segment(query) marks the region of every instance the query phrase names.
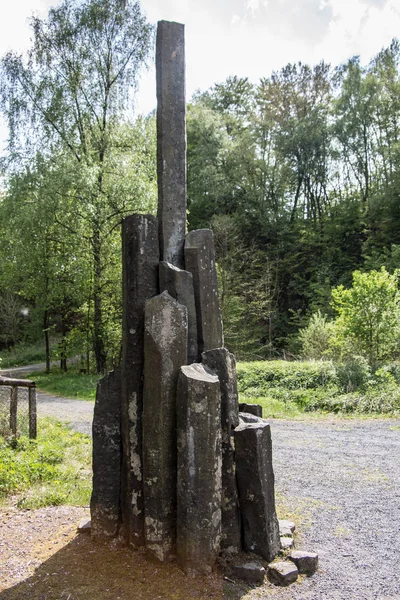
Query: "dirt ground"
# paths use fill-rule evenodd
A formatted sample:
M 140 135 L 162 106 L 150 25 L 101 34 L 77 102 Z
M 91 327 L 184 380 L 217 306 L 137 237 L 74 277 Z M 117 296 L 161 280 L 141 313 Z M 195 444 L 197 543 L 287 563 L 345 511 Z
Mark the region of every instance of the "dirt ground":
M 104 544 L 94 543 L 89 534 L 77 533 L 77 526 L 81 519 L 89 515 L 88 509 L 73 507 L 52 507 L 31 511 L 21 511 L 12 506 L 0 511 L 0 600 L 180 600 L 233 599 L 245 597 L 251 589 L 239 583 L 234 584 L 225 580 L 221 572 L 209 577 L 186 577 L 175 564 L 159 565 L 147 560 L 143 552 L 129 550 L 115 542 Z M 275 595 L 271 584 L 265 583 L 263 596 Z
M 219 570 L 211 577 L 187 578 L 175 564 L 157 565 L 147 560 L 144 553 L 121 547 L 115 542 L 104 545 L 95 544 L 88 534 L 77 534 L 77 526 L 82 517 L 88 516 L 88 509 L 64 506 L 25 511 L 17 509 L 15 503 L 0 509 L 0 600 L 250 600 L 274 598 L 281 600 L 400 600 L 400 574 L 398 569 L 400 550 L 400 419 L 345 419 L 319 420 L 299 421 L 271 420 L 277 497 L 282 517 L 291 515 L 297 526 L 296 548 L 317 552 L 320 558 L 320 567 L 313 577 L 303 579 L 288 588 L 277 588 L 268 582 L 254 589 L 239 582 L 227 581 Z

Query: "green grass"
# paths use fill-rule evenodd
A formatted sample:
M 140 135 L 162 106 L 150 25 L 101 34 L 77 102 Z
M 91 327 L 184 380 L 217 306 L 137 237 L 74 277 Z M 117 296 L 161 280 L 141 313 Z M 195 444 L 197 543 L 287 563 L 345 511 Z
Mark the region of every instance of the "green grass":
M 264 417 L 293 417 L 306 413 L 319 413 L 389 415 L 398 415 L 400 411 L 400 388 L 396 365 L 389 365 L 380 369 L 373 374 L 365 364 L 334 365 L 328 362 L 298 361 L 294 362 L 276 361 L 258 361 L 260 362 L 238 363 L 237 369 L 240 400 L 244 402 L 262 404 Z
M 29 345 L 21 344 L 12 348 L 9 350 L 3 350 L 0 354 L 0 368 L 4 369 L 9 368 L 45 362 L 46 358 L 45 347 L 42 341 L 37 343 Z M 55 349 L 57 346 L 57 342 L 53 341 L 51 345 L 51 349 Z
M 60 396 L 71 398 L 86 400 L 95 400 L 96 386 L 99 376 L 92 374 L 82 374 L 72 370 L 65 373 L 55 368 L 48 374 L 41 372 L 34 372 L 26 375 L 26 379 L 31 379 L 35 381 L 38 389 Z
M 8 496 L 17 494 L 19 507 L 32 509 L 44 506 L 66 504 L 86 506 L 89 502 L 91 490 L 91 440 L 88 436 L 73 432 L 65 425 L 47 418 L 38 421 L 38 440 L 29 440 L 26 436 L 18 439 L 0 437 L 0 500 L 5 501 Z
M 400 368 L 396 365 L 389 365 L 380 369 L 373 375 L 366 364 L 335 365 L 329 362 L 295 361 L 258 361 L 254 362 L 238 362 L 237 369 L 240 401 L 259 404 L 263 407 L 263 414 L 267 417 L 295 417 L 305 413 L 368 414 L 398 415 L 400 411 Z M 26 376 L 35 380 L 39 389 L 65 397 L 88 400 L 94 400 L 99 376 L 91 374 L 82 374 L 72 370 L 64 373 L 54 368 L 50 374 L 34 373 Z

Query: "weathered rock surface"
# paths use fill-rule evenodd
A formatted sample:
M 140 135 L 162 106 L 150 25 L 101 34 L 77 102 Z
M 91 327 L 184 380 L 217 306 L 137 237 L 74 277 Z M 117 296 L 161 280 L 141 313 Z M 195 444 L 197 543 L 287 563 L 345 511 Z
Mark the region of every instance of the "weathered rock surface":
M 197 322 L 192 273 L 181 269 L 163 260 L 159 265 L 159 270 L 160 292 L 166 291 L 181 304 L 187 307 L 188 313 L 188 364 L 195 362 L 198 358 L 197 327 Z
M 241 526 L 239 504 L 236 480 L 235 453 L 233 430 L 239 425 L 237 379 L 235 358 L 225 347 L 202 352 L 202 362 L 218 376 L 220 382 L 221 396 L 221 420 L 222 442 L 222 496 L 221 549 L 227 552 L 238 552 L 241 548 Z
M 220 387 L 218 377 L 206 367 L 199 363 L 188 366 L 182 366 L 179 377 L 177 399 L 178 456 L 177 515 L 177 554 L 179 563 L 185 572 L 210 573 L 220 550 L 221 523 L 221 436 Z
M 287 562 L 281 561 L 283 562 L 278 562 L 268 565 L 267 575 L 269 580 L 276 585 L 282 586 L 286 586 L 296 581 L 298 577 L 298 569 L 293 563 Z
M 265 568 L 260 564 L 256 562 L 250 562 L 245 564 L 237 565 L 232 565 L 232 576 L 236 578 L 252 584 L 263 584 L 266 572 Z
M 186 235 L 185 246 L 185 268 L 193 274 L 193 278 L 197 318 L 199 355 L 204 351 L 223 347 L 223 332 L 218 293 L 218 287 L 213 236 L 212 231 L 207 229 L 193 230 Z
M 289 520 L 285 520 L 283 519 L 278 521 L 279 523 L 279 527 L 280 535 L 283 536 L 287 536 L 291 537 L 295 530 L 295 523 Z
M 155 216 L 136 214 L 124 219 L 122 227 L 123 291 L 122 352 L 122 437 L 123 455 L 121 493 L 124 535 L 128 543 L 138 546 L 144 545 L 144 516 L 142 462 L 142 426 L 143 392 L 144 336 L 144 310 L 146 300 L 158 294 L 158 269 L 159 255 L 158 222 Z
M 299 573 L 311 575 L 317 570 L 318 566 L 318 554 L 299 550 L 297 551 L 292 551 L 288 557 L 289 560 L 293 561 L 297 568 Z
M 285 536 L 281 536 L 280 539 L 281 548 L 282 550 L 286 550 L 291 549 L 294 545 L 294 541 L 292 537 Z
M 93 422 L 93 489 L 90 503 L 92 536 L 100 539 L 117 535 L 121 520 L 120 490 L 121 476 L 121 371 L 117 369 L 108 374 L 98 382 L 95 402 Z
M 91 533 L 91 520 L 86 518 L 84 518 L 79 522 L 78 527 L 77 529 L 78 533 Z
M 248 423 L 239 425 L 234 431 L 236 458 L 236 467 L 240 507 L 243 525 L 244 547 L 245 551 L 256 553 L 269 561 L 273 559 L 280 549 L 279 526 L 275 508 L 274 477 L 272 462 L 272 445 L 270 427 L 268 423 Z
M 239 422 L 242 423 L 249 423 L 262 424 L 266 422 L 262 417 L 259 417 L 253 414 L 244 412 L 239 412 Z
M 179 23 L 160 21 L 157 28 L 156 61 L 157 96 L 157 164 L 158 186 L 158 213 L 160 232 L 161 259 L 169 262 L 180 268 L 184 268 L 184 242 L 186 227 L 186 136 L 185 67 L 184 26 Z
M 262 418 L 262 407 L 261 405 L 245 403 L 239 403 L 239 412 L 244 413 L 249 413 L 258 417 Z
M 143 435 L 143 464 L 145 511 L 145 543 L 148 550 L 160 561 L 167 561 L 175 552 L 177 461 L 176 436 L 176 390 L 180 367 L 187 362 L 187 308 L 176 301 L 166 292 L 147 301 L 145 309 L 144 372 Z

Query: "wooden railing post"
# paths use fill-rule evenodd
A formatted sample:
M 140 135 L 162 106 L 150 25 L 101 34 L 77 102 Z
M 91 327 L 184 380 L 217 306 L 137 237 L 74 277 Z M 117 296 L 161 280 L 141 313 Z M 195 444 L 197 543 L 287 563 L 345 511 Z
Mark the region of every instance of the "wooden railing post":
M 11 386 L 10 409 L 10 428 L 13 435 L 16 436 L 17 432 L 17 420 L 18 398 L 18 387 L 16 384 Z
M 16 379 L 0 376 L 0 386 L 6 386 L 11 388 L 10 403 L 10 429 L 13 435 L 16 436 L 18 431 L 18 421 L 17 417 L 18 409 L 18 387 L 23 387 L 28 388 L 29 432 L 29 437 L 34 440 L 37 436 L 37 410 L 36 387 L 36 383 L 30 380 Z
M 37 435 L 37 411 L 36 390 L 36 386 L 34 385 L 28 388 L 29 398 L 29 439 L 36 439 Z

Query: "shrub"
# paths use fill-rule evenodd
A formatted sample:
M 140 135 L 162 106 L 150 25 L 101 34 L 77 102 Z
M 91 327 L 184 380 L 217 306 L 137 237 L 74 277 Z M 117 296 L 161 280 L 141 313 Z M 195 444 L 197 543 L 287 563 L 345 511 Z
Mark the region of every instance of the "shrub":
M 356 270 L 353 274 L 353 285 L 349 290 L 340 285 L 332 290 L 332 305 L 339 315 L 336 321 L 336 332 L 344 350 L 350 344 L 354 345 L 358 354 L 362 354 L 373 368 L 380 362 L 392 358 L 398 351 L 398 347 L 400 331 L 400 295 L 397 282 L 398 276 L 397 270 L 392 276 L 383 266 L 380 271 L 372 271 L 365 273 Z
M 334 332 L 334 324 L 328 321 L 326 315 L 322 315 L 321 311 L 319 310 L 312 315 L 307 326 L 299 331 L 298 337 L 301 344 L 302 351 L 302 355 L 305 359 L 318 360 L 322 359 L 328 354 Z

